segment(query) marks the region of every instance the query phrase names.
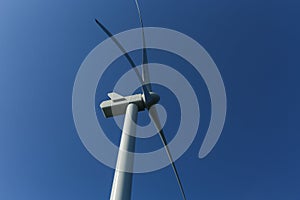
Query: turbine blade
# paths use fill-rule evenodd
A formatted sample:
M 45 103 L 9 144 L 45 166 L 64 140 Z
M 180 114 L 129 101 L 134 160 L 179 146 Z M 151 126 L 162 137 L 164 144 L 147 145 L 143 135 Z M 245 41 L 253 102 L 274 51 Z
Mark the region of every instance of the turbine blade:
M 135 0 L 136 7 L 138 12 L 140 23 L 142 30 L 143 49 L 143 63 L 142 74 L 142 78 L 148 89 L 148 91 L 152 91 L 152 87 L 151 87 L 149 71 L 148 63 L 148 59 L 146 47 L 146 44 L 144 30 L 144 25 L 143 23 L 141 11 L 139 5 L 138 0 Z
M 95 21 L 100 28 L 109 36 L 116 45 L 122 52 L 131 66 L 134 70 L 138 78 L 140 83 L 141 83 L 143 91 L 145 95 L 146 102 L 151 99 L 151 96 L 149 92 L 150 92 L 143 80 L 134 62 L 127 52 L 121 44 L 113 35 L 105 26 L 96 19 L 95 20 Z
M 148 110 L 150 115 L 150 117 L 154 124 L 158 132 L 165 149 L 168 157 L 172 166 L 172 168 L 176 177 L 178 185 L 179 185 L 182 196 L 184 200 L 186 200 L 186 199 L 182 184 L 177 171 L 176 167 L 169 149 L 167 145 L 167 141 L 166 139 L 162 128 L 161 125 L 155 105 L 151 107 L 152 108 Z

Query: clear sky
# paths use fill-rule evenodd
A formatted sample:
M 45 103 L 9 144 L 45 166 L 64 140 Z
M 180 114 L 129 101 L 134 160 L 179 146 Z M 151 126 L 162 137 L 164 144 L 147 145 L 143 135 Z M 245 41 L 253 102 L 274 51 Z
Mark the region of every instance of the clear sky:
M 209 156 L 202 160 L 198 159 L 198 152 L 209 122 L 209 98 L 203 82 L 200 77 L 191 77 L 192 82 L 199 79 L 199 95 L 203 102 L 201 113 L 202 118 L 200 131 L 191 147 L 176 163 L 185 191 L 187 199 L 232 200 L 295 200 L 300 198 L 299 127 L 299 98 L 297 84 L 297 75 L 300 69 L 294 71 L 299 55 L 299 13 L 300 4 L 296 1 L 226 0 L 188 0 L 184 1 L 164 0 L 140 1 L 145 26 L 165 27 L 185 33 L 204 46 L 216 63 L 223 78 L 227 93 L 228 107 L 226 122 L 221 138 Z M 140 26 L 134 0 L 102 0 L 76 1 L 0 0 L 0 199 L 7 200 L 29 199 L 34 200 L 73 199 L 103 200 L 109 198 L 114 171 L 93 158 L 85 148 L 78 137 L 72 117 L 72 90 L 76 74 L 83 60 L 92 49 L 107 37 L 95 24 L 94 17 L 99 19 L 114 33 Z M 134 176 L 132 199 L 138 200 L 169 199 L 182 199 L 170 166 L 158 171 Z M 173 60 L 170 55 L 152 51 L 149 57 L 153 61 L 171 64 L 185 63 L 179 60 Z M 111 139 L 117 143 L 120 130 L 112 127 L 111 120 L 105 120 L 100 112 L 98 117 L 101 124 L 112 128 Z M 100 86 L 95 98 L 95 105 L 105 99 L 106 93 L 112 86 L 108 85 Z M 108 71 L 105 78 L 114 80 L 115 76 L 127 70 L 121 71 Z M 165 130 L 171 134 L 170 124 Z M 141 123 L 146 123 L 148 118 L 144 117 Z M 141 143 L 137 143 L 137 149 L 141 149 Z M 167 135 L 168 140 L 172 139 L 173 135 Z

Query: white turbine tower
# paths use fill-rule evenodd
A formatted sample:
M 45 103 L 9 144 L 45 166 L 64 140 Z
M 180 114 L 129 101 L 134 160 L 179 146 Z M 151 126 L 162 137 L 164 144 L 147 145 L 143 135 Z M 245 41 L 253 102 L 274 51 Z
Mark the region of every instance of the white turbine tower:
M 96 19 L 96 22 L 106 34 L 110 37 L 123 53 L 126 58 L 135 72 L 142 87 L 143 93 L 124 97 L 116 93 L 109 93 L 110 100 L 104 101 L 100 105 L 105 117 L 112 117 L 118 115 L 125 114 L 124 122 L 115 172 L 114 177 L 110 198 L 110 200 L 131 200 L 132 174 L 134 162 L 133 154 L 129 154 L 126 152 L 134 152 L 135 148 L 135 140 L 136 124 L 139 111 L 147 110 L 151 119 L 157 130 L 165 149 L 174 172 L 184 200 L 186 199 L 180 179 L 172 157 L 168 148 L 166 139 L 164 135 L 155 105 L 160 99 L 159 95 L 153 92 L 151 86 L 148 68 L 148 62 L 144 31 L 143 28 L 143 23 L 139 6 L 137 0 L 135 0 L 136 6 L 138 10 L 139 17 L 142 29 L 143 49 L 143 59 L 142 76 L 139 72 L 130 56 L 116 38 Z

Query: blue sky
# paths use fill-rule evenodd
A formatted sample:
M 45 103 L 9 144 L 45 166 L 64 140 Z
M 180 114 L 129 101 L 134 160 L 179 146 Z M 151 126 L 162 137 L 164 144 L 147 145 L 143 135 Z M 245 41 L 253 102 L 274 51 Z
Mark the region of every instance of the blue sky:
M 294 200 L 300 198 L 299 186 L 300 182 L 299 139 L 298 129 L 299 98 L 297 84 L 297 60 L 299 49 L 299 3 L 292 1 L 229 0 L 225 1 L 210 0 L 164 1 L 140 1 L 145 26 L 165 27 L 185 33 L 203 45 L 218 66 L 226 88 L 228 104 L 227 118 L 221 138 L 209 156 L 202 160 L 198 159 L 198 152 L 209 122 L 209 101 L 203 80 L 188 72 L 184 72 L 194 81 L 198 81 L 199 94 L 203 104 L 201 112 L 203 122 L 195 140 L 190 148 L 176 163 L 188 199 L 273 200 Z M 0 199 L 10 200 L 25 199 L 108 199 L 114 171 L 102 164 L 91 156 L 82 144 L 77 134 L 72 117 L 72 90 L 76 74 L 83 60 L 92 49 L 107 37 L 94 22 L 94 18 L 98 18 L 114 33 L 138 27 L 138 17 L 133 0 L 72 1 L 2 0 L 0 4 L 0 137 Z M 171 167 L 167 167 L 159 171 L 134 176 L 133 191 L 133 199 L 181 199 Z M 171 55 L 152 52 L 149 57 L 153 61 L 159 61 L 174 65 L 185 62 L 171 59 Z M 118 143 L 118 128 L 113 128 L 111 120 L 104 121 L 100 112 L 98 119 L 117 134 L 110 138 Z M 106 84 L 97 94 L 95 104 L 103 99 L 111 86 Z M 107 79 L 114 77 L 114 73 L 120 72 L 107 71 Z M 168 126 L 165 130 L 171 132 L 172 127 Z M 142 148 L 140 142 L 136 148 Z M 170 140 L 173 135 L 166 135 Z

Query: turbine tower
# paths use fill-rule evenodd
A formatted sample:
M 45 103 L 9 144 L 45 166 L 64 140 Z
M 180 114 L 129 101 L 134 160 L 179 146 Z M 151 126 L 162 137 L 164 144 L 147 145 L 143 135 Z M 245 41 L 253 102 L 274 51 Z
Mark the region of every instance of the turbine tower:
M 114 92 L 107 94 L 111 99 L 101 103 L 100 106 L 106 118 L 118 115 L 125 115 L 119 150 L 111 192 L 110 200 L 131 200 L 132 174 L 134 162 L 134 158 L 133 154 L 129 154 L 126 152 L 134 152 L 135 148 L 135 142 L 136 124 L 139 111 L 147 110 L 151 119 L 155 126 L 163 144 L 175 175 L 184 200 L 186 199 L 180 179 L 171 154 L 167 145 L 167 141 L 163 132 L 156 108 L 155 109 L 155 104 L 157 104 L 160 98 L 158 94 L 154 93 L 151 86 L 148 65 L 148 61 L 143 22 L 138 2 L 139 1 L 135 0 L 136 6 L 138 11 L 142 32 L 143 49 L 142 54 L 143 58 L 142 63 L 142 75 L 141 75 L 132 59 L 120 43 L 111 33 L 107 28 L 96 19 L 95 20 L 100 27 L 114 42 L 123 53 L 129 63 L 134 70 L 138 78 L 142 88 L 143 93 L 127 96 L 122 96 Z

